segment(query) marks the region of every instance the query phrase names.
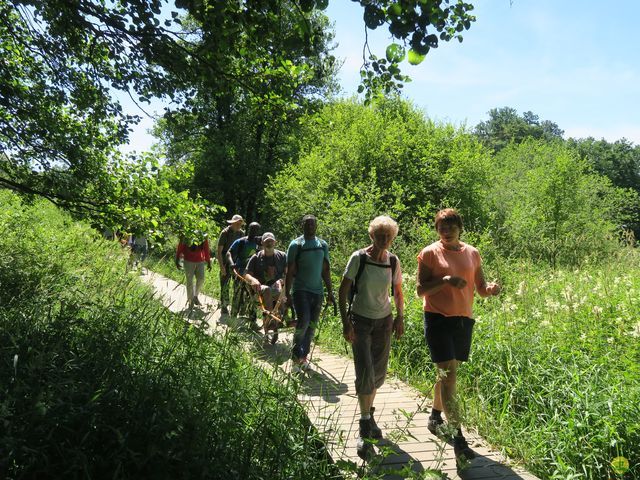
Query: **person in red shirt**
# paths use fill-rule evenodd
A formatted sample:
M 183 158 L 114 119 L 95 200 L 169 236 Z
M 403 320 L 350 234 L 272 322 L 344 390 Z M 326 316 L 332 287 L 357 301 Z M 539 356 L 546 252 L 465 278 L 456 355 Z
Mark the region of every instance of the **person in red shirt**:
M 475 247 L 460 241 L 460 235 L 463 229 L 462 218 L 456 210 L 450 208 L 439 211 L 435 217 L 435 227 L 440 240 L 424 248 L 418 256 L 417 295 L 423 299 L 424 321 L 424 330 L 432 361 L 436 364 L 439 377 L 434 387 L 433 407 L 428 423 L 428 430 L 435 435 L 441 433 L 440 426 L 444 423 L 440 412 L 445 412 L 449 425 L 457 431 L 453 438 L 454 452 L 458 460 L 470 460 L 476 456 L 467 443 L 462 433 L 459 407 L 456 397 L 456 376 L 459 363 L 468 360 L 471 344 L 472 332 L 475 321 L 472 317 L 472 308 L 475 292 L 484 297 L 498 295 L 501 288 L 497 283 L 487 283 L 483 273 L 481 256 Z
M 182 238 L 177 247 L 175 262 L 176 266 L 179 270 L 182 268 L 180 261 L 181 256 L 184 260 L 184 267 L 186 278 L 187 297 L 189 308 L 191 308 L 195 305 L 201 305 L 198 296 L 203 286 L 205 278 L 205 264 L 207 265 L 207 269 L 211 271 L 211 260 L 208 240 L 205 236 L 203 243 L 197 244 L 187 245 Z M 194 287 L 194 276 L 196 280 Z

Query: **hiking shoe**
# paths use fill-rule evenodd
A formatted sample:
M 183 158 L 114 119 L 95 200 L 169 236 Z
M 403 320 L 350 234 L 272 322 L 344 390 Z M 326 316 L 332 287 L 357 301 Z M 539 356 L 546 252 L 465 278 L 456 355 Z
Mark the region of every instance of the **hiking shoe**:
M 430 432 L 434 435 L 439 436 L 441 433 L 441 427 L 444 423 L 444 420 L 440 417 L 436 417 L 430 416 L 428 419 L 427 427 Z
M 357 443 L 357 455 L 362 459 L 366 461 L 370 460 L 374 453 L 373 446 L 370 441 L 371 439 L 371 426 L 370 419 L 359 419 L 359 437 Z
M 456 435 L 453 440 L 454 453 L 457 461 L 463 463 L 469 461 L 477 456 L 475 452 L 470 448 L 464 436 L 460 436 Z
M 371 438 L 376 439 L 381 439 L 383 435 L 381 430 L 378 426 L 374 418 L 375 407 L 371 407 L 370 412 L 370 432 Z

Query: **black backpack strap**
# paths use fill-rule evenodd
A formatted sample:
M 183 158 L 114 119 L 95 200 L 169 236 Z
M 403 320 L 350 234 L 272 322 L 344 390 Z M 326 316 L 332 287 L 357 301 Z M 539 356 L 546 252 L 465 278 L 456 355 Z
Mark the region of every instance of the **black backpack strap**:
M 303 240 L 304 239 L 300 238 L 296 241 L 297 247 L 296 253 L 294 261 L 296 266 L 296 270 L 298 267 L 298 263 L 300 256 L 303 252 L 307 252 L 319 250 L 324 250 L 325 248 L 321 240 L 320 245 L 320 246 L 304 249 L 302 248 L 303 242 L 302 244 Z
M 389 257 L 390 265 L 385 265 L 374 263 L 366 262 L 366 255 L 365 250 L 360 250 L 360 262 L 359 266 L 353 285 L 352 284 L 351 299 L 357 292 L 357 283 L 364 269 L 365 263 L 376 267 L 385 268 L 391 268 L 391 277 L 390 296 L 393 297 L 394 295 L 394 283 L 395 273 L 397 268 L 398 260 L 397 256 L 389 252 Z
M 366 252 L 364 249 L 359 251 L 359 266 L 354 280 L 352 285 L 351 292 L 351 302 L 358 290 L 357 287 L 358 282 L 361 277 L 365 267 L 366 263 Z
M 297 269 L 299 258 L 302 252 L 302 240 L 300 237 L 296 242 L 297 246 L 295 259 L 294 261 Z
M 389 257 L 391 268 L 391 287 L 390 296 L 393 297 L 394 295 L 394 281 L 398 260 L 397 256 L 389 252 Z
M 354 298 L 357 292 L 357 284 L 364 270 L 366 263 L 366 251 L 363 249 L 359 251 L 359 264 L 357 272 L 353 282 L 349 293 L 347 314 L 348 318 L 350 315 L 352 306 Z

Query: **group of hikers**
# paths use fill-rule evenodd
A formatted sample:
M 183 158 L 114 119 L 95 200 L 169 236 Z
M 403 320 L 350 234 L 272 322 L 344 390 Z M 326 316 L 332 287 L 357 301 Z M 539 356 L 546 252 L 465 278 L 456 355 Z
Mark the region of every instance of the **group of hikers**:
M 497 283 L 485 281 L 480 254 L 476 248 L 459 240 L 463 229 L 462 218 L 456 210 L 448 208 L 436 213 L 434 224 L 439 239 L 421 250 L 417 256 L 417 295 L 422 299 L 425 340 L 438 375 L 434 388 L 433 405 L 427 427 L 430 432 L 451 441 L 457 460 L 469 460 L 475 457 L 462 432 L 459 403 L 456 397 L 456 375 L 460 363 L 468 360 L 474 323 L 472 309 L 475 291 L 481 296 L 499 295 L 501 288 Z M 246 236 L 243 230 L 244 218 L 234 214 L 218 239 L 216 255 L 220 268 L 220 303 L 223 314 L 229 314 L 229 284 L 234 276 L 236 287 L 246 283 L 255 293 L 262 307 L 265 335 L 274 318 L 281 321 L 283 310 L 292 305 L 296 317 L 291 354 L 296 373 L 309 369 L 309 353 L 320 316 L 326 288 L 326 302 L 335 304 L 329 266 L 328 243 L 316 236 L 317 220 L 313 215 L 304 215 L 301 223 L 302 235 L 291 241 L 286 253 L 276 249 L 276 236 L 270 232 L 262 233 L 259 223 L 249 223 Z M 399 338 L 404 334 L 404 301 L 400 260 L 389 250 L 398 233 L 398 224 L 389 216 L 378 216 L 371 221 L 368 228 L 371 244 L 354 252 L 349 259 L 343 274 L 338 293 L 338 302 L 344 338 L 352 347 L 355 372 L 355 385 L 360 411 L 357 453 L 363 460 L 371 457 L 374 441 L 384 436 L 374 417 L 376 393 L 386 379 L 392 334 Z M 188 298 L 191 305 L 197 305 L 204 278 L 204 265 L 212 266 L 209 246 L 206 240 L 202 245 L 189 247 L 180 242 L 176 255 L 176 265 L 183 256 Z M 446 429 L 442 413 L 447 419 Z

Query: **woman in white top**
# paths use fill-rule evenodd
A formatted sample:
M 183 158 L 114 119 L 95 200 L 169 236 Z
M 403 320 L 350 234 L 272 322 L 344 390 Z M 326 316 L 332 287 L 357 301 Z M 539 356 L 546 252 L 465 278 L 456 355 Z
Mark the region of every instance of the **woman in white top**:
M 361 414 L 359 425 L 358 456 L 366 459 L 371 451 L 371 443 L 365 440 L 382 438 L 382 434 L 373 417 L 374 408 L 373 404 L 377 389 L 383 384 L 386 376 L 392 331 L 398 338 L 404 333 L 402 279 L 400 264 L 396 256 L 390 253 L 388 249 L 398 233 L 398 224 L 388 216 L 380 216 L 372 220 L 368 229 L 372 244 L 364 249 L 354 252 L 350 258 L 344 273 L 339 292 L 339 302 L 344 338 L 352 345 L 356 377 L 355 383 Z M 392 284 L 396 314 L 393 318 L 390 296 Z

